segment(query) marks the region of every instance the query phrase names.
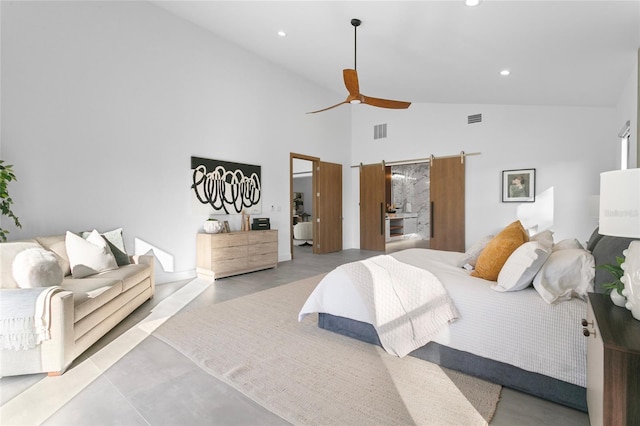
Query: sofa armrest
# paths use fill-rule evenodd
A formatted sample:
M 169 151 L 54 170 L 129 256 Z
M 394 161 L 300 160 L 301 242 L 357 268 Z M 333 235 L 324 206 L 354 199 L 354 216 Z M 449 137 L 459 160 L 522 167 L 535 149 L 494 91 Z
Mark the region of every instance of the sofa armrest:
M 54 375 L 62 374 L 74 359 L 74 314 L 73 293 L 69 291 L 61 291 L 52 295 L 49 303 L 50 324 L 49 322 L 50 339 L 44 341 L 33 349 L 19 350 L 4 349 L 0 351 L 0 376 L 7 376 L 40 373 L 44 372 Z M 17 290 L 2 290 L 14 292 Z
M 135 264 L 142 264 L 149 265 L 150 269 L 150 276 L 152 295 L 151 293 L 152 298 L 155 291 L 155 277 L 154 273 L 155 263 L 155 257 L 152 255 L 131 255 L 130 258 L 131 262 Z
M 55 294 L 51 297 L 50 312 L 50 340 L 44 341 L 41 345 L 41 361 L 44 371 L 53 376 L 62 374 L 69 366 L 75 358 L 74 310 L 73 293 L 70 291 L 63 291 Z

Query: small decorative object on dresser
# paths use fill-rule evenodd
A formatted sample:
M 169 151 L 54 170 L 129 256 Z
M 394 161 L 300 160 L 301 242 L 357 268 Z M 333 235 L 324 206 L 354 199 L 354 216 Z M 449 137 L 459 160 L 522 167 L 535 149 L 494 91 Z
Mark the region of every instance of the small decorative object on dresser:
M 640 168 L 635 169 L 619 170 L 601 173 L 600 186 L 600 234 L 620 237 L 635 238 L 640 238 Z M 624 272 L 620 280 L 625 285 L 621 294 L 627 298 L 625 307 L 630 310 L 635 319 L 640 320 L 640 241 L 631 241 L 627 250 L 623 252 L 625 260 L 620 266 Z
M 215 234 L 223 231 L 224 229 L 224 224 L 216 219 L 210 219 L 206 221 L 205 221 L 203 225 L 203 228 L 205 232 L 211 234 Z
M 616 256 L 616 265 L 606 264 L 596 266 L 596 268 L 608 271 L 614 279 L 613 281 L 607 283 L 603 283 L 603 288 L 609 293 L 612 301 L 616 306 L 625 307 L 626 302 L 626 298 L 622 293 L 624 290 L 624 285 L 621 280 L 624 273 L 622 266 L 625 258 Z

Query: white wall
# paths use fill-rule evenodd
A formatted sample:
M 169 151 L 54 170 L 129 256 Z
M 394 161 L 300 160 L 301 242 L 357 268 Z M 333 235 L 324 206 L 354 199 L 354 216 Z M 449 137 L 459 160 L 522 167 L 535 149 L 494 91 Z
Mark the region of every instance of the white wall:
M 480 151 L 481 155 L 468 157 L 466 164 L 466 242 L 468 247 L 483 236 L 495 232 L 515 219 L 518 203 L 501 203 L 501 171 L 510 169 L 536 168 L 537 195 L 553 187 L 554 199 L 554 229 L 556 239 L 575 238 L 586 241 L 598 221 L 588 212 L 592 196 L 599 193 L 599 172 L 614 168 L 616 157 L 609 143 L 619 130 L 614 108 L 586 108 L 484 105 L 413 104 L 407 111 L 391 111 L 361 106 L 353 109 L 352 144 L 352 164 L 411 159 L 457 154 L 461 151 L 471 153 Z M 352 169 L 351 178 L 352 200 L 347 208 L 353 218 L 357 219 L 358 181 L 358 169 Z M 388 139 L 373 141 L 373 125 L 388 123 Z M 350 235 L 352 246 L 358 246 L 359 238 L 358 223 L 353 223 Z M 467 115 L 483 114 L 483 123 L 467 125 Z
M 279 231 L 279 260 L 289 260 L 289 152 L 297 152 L 320 157 L 326 161 L 349 164 L 350 117 L 348 113 L 305 115 L 305 111 L 333 101 L 335 96 L 146 2 L 1 2 L 1 158 L 13 166 L 19 180 L 10 186 L 14 209 L 24 227 L 18 231 L 6 219 L 2 224 L 14 239 L 96 228 L 100 230 L 123 227 L 128 251 L 134 251 L 134 238 L 151 245 L 174 261 L 164 264 L 171 276 L 159 274 L 159 281 L 195 275 L 195 236 L 206 218 L 191 213 L 190 156 L 195 156 L 262 165 L 263 213 Z M 232 228 L 240 229 L 239 217 L 230 218 Z
M 616 107 L 616 123 L 620 132 L 626 122 L 630 120 L 629 160 L 628 168 L 634 168 L 639 167 L 638 160 L 640 153 L 638 150 L 638 137 L 637 133 L 638 125 L 638 82 L 639 78 L 638 71 L 638 62 L 636 56 L 635 66 L 630 74 L 622 91 Z M 620 139 L 615 135 L 610 141 L 610 148 L 616 152 L 616 169 L 620 169 Z

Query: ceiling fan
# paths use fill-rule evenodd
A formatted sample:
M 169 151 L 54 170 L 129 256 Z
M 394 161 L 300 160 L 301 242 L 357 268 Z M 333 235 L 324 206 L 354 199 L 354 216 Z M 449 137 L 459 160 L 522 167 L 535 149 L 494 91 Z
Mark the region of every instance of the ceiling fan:
M 345 85 L 349 94 L 344 101 L 329 107 L 315 111 L 309 112 L 307 114 L 325 111 L 347 103 L 356 104 L 362 103 L 376 107 L 395 109 L 407 109 L 412 104 L 409 102 L 369 97 L 361 94 L 359 87 L 357 71 L 356 72 L 357 59 L 356 55 L 357 51 L 357 27 L 361 25 L 361 20 L 355 18 L 351 20 L 351 24 L 354 28 L 354 69 L 343 69 L 343 77 Z

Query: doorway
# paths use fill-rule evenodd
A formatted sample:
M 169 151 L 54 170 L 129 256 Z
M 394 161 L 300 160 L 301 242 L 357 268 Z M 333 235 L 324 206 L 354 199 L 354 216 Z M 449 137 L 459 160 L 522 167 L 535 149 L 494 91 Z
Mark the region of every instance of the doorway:
M 313 244 L 315 240 L 313 221 L 314 223 L 314 196 L 315 192 L 314 183 L 314 165 L 319 159 L 313 157 L 299 156 L 296 154 L 292 154 L 291 163 L 291 231 L 291 251 L 292 259 L 298 254 L 304 254 L 313 253 Z
M 389 252 L 398 249 L 412 247 L 428 247 L 434 249 L 454 251 L 464 251 L 465 220 L 464 213 L 464 190 L 465 184 L 464 162 L 461 156 L 434 158 L 414 164 L 406 162 L 390 166 L 384 163 L 360 165 L 360 249 Z
M 300 246 L 307 247 L 304 243 L 310 244 L 312 253 L 317 254 L 341 251 L 343 234 L 342 229 L 342 164 L 323 162 L 319 158 L 300 154 L 290 153 L 290 235 L 290 247 L 292 259 L 296 256 L 294 247 Z M 308 178 L 311 174 L 311 192 L 306 194 L 308 183 L 304 184 L 302 179 Z M 299 177 L 301 181 L 298 191 L 294 189 L 295 180 Z

